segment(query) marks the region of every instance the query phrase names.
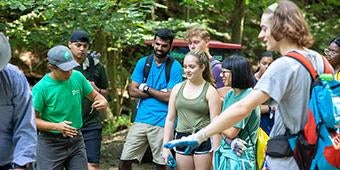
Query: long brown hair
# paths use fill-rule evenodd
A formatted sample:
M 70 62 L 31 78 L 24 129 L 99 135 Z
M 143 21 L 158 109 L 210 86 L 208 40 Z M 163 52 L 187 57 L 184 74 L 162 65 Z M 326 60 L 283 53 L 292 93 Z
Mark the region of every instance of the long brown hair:
M 297 43 L 298 46 L 303 47 L 310 47 L 314 43 L 314 39 L 309 30 L 307 22 L 306 22 L 302 13 L 298 6 L 294 3 L 287 0 L 283 0 L 278 2 L 276 7 L 270 7 L 263 13 L 268 14 L 274 14 L 271 18 L 272 23 L 271 28 L 271 34 L 276 41 L 279 41 L 285 37 Z
M 209 57 L 208 56 L 204 51 L 200 50 L 194 50 L 187 53 L 186 56 L 190 55 L 196 57 L 198 60 L 198 65 L 200 66 L 204 65 L 205 67 L 205 68 L 202 74 L 204 80 L 208 82 L 214 86 L 214 81 L 211 70 L 210 65 Z

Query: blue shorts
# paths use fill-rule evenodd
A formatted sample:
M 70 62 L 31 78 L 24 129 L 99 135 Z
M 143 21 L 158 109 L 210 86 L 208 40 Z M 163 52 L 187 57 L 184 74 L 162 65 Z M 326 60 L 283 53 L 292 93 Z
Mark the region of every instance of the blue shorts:
M 100 151 L 102 136 L 101 137 L 102 129 L 93 129 L 89 130 L 83 129 L 81 130 L 82 132 L 86 149 L 88 163 L 92 163 L 99 164 L 100 160 Z
M 264 113 L 266 114 L 261 114 L 260 127 L 265 131 L 268 136 L 269 136 L 271 130 L 274 124 L 274 117 L 272 118 L 270 118 L 270 114 L 268 113 Z
M 190 153 L 185 155 L 202 154 L 206 154 L 212 152 L 213 150 L 210 138 L 208 139 L 202 143 L 197 147 Z M 186 148 L 186 146 L 179 146 L 174 148 L 174 151 L 179 154 L 184 155 L 184 152 Z M 176 132 L 175 137 L 175 139 L 179 139 L 185 136 L 188 136 L 192 134 L 190 133 L 186 133 Z

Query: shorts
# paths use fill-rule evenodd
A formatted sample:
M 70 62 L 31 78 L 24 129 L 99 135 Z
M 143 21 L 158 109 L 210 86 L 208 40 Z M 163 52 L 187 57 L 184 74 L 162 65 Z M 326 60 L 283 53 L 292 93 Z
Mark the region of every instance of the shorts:
M 147 124 L 141 123 L 134 123 L 130 128 L 126 138 L 126 142 L 125 142 L 121 156 L 120 160 L 138 160 L 140 163 L 147 149 L 148 145 L 150 145 L 151 150 L 153 157 L 153 162 L 160 165 L 165 165 L 164 159 L 162 158 L 161 153 L 162 150 L 164 129 L 163 127 L 155 126 Z
M 261 114 L 260 127 L 265 131 L 267 135 L 269 135 L 272 128 L 274 124 L 274 117 L 272 118 L 270 118 L 270 113 L 264 113 L 266 114 Z
M 102 136 L 101 137 L 102 129 L 93 129 L 89 130 L 81 129 L 83 136 L 86 149 L 88 163 L 92 163 L 99 164 L 100 162 L 100 152 Z
M 57 134 L 48 132 L 42 132 L 38 135 L 37 156 L 37 165 L 38 169 L 48 170 L 52 169 L 59 170 L 67 169 L 78 170 L 82 170 L 87 169 L 87 161 L 84 141 L 83 137 L 80 131 L 78 131 L 78 135 L 74 137 L 64 137 L 61 133 Z
M 197 147 L 190 153 L 184 155 L 203 154 L 207 154 L 212 152 L 213 150 L 210 138 L 208 139 L 202 143 Z M 187 147 L 185 146 L 176 146 L 174 149 L 175 152 L 179 154 L 183 155 Z M 176 132 L 175 137 L 175 139 L 179 139 L 183 137 L 191 135 L 191 133 L 186 133 Z

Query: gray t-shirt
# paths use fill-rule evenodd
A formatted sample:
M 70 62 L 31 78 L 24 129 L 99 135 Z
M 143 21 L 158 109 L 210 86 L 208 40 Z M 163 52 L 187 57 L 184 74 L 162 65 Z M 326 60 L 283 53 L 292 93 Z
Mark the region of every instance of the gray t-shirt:
M 272 63 L 258 82 L 255 87 L 255 89 L 267 93 L 271 98 L 272 104 L 276 105 L 276 114 L 282 118 L 280 119 L 276 119 L 272 130 L 269 137 L 272 137 L 284 134 L 286 127 L 292 135 L 298 132 L 305 127 L 304 126 L 307 121 L 307 114 L 308 103 L 310 95 L 311 77 L 309 73 L 303 65 L 294 59 L 289 57 L 281 57 Z M 318 73 L 323 73 L 324 67 L 322 57 L 314 51 L 307 49 L 303 50 L 294 50 L 297 52 L 306 56 L 316 69 Z M 278 159 L 271 158 L 267 159 L 269 166 L 273 165 L 272 169 L 293 169 L 297 168 L 292 158 Z M 277 160 L 281 164 L 277 164 L 270 161 L 274 161 Z

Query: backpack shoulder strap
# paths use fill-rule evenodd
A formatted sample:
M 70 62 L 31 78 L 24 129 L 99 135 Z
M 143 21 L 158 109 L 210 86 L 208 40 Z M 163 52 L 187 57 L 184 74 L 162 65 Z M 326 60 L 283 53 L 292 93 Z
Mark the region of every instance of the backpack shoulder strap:
M 144 66 L 143 75 L 143 82 L 144 84 L 147 80 L 152 64 L 153 59 L 153 55 L 149 55 L 149 57 L 148 55 Z
M 212 69 L 216 64 L 222 63 L 216 59 L 214 59 L 210 64 Z
M 95 68 L 94 59 L 90 56 L 88 55 L 87 57 L 89 61 L 89 69 L 88 67 L 89 71 L 89 75 L 88 79 L 91 81 L 94 81 L 95 80 L 94 75 L 94 66 Z
M 143 75 L 143 83 L 145 83 L 146 82 L 149 75 L 150 70 L 152 65 L 153 57 L 153 55 L 148 55 L 144 66 Z M 172 65 L 174 61 L 174 58 L 170 56 L 169 56 L 166 61 L 165 69 L 165 73 L 167 84 L 169 81 L 170 77 L 170 73 Z
M 332 68 L 330 64 L 327 59 L 323 56 L 322 57 L 324 64 L 324 73 L 328 74 L 332 74 Z
M 296 52 L 291 51 L 293 52 L 288 52 L 285 56 L 291 57 L 292 58 L 298 61 L 299 62 L 306 68 L 310 75 L 313 81 L 318 77 L 318 73 L 316 71 L 314 67 L 308 59 L 303 56 L 303 55 Z
M 171 68 L 174 61 L 174 58 L 170 56 L 167 58 L 167 59 L 165 67 L 166 71 L 165 69 L 166 78 L 166 82 L 169 83 Z

